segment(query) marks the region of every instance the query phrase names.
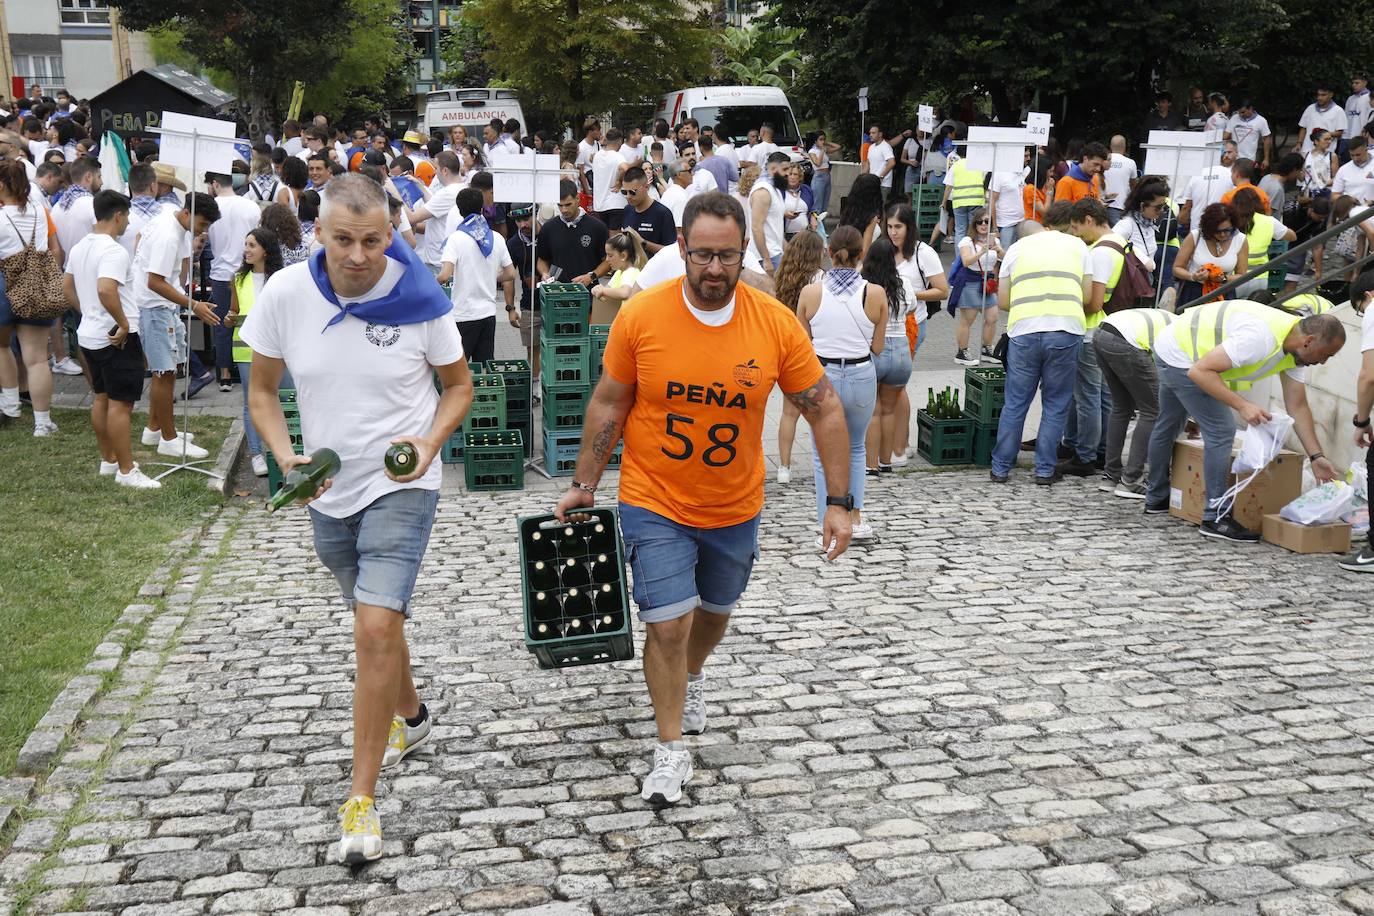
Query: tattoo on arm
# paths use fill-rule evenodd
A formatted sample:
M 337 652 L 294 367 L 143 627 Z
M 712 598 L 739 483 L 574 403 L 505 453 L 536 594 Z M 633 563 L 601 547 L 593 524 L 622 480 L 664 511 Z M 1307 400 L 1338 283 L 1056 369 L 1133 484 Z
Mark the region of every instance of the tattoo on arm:
M 787 399 L 804 414 L 810 414 L 818 410 L 830 398 L 834 396 L 834 389 L 827 376 L 823 375 L 815 385 L 799 392 L 786 394 Z
M 613 452 L 616 443 L 619 438 L 619 423 L 614 420 L 608 420 L 592 440 L 592 454 L 597 463 L 598 467 L 603 467 Z

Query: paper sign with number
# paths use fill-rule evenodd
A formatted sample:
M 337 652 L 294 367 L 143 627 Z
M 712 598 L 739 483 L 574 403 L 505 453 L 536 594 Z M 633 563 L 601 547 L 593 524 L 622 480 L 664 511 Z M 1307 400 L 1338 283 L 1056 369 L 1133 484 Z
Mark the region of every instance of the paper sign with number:
M 1031 141 L 1038 146 L 1042 146 L 1048 143 L 1051 124 L 1049 113 L 1029 112 L 1027 116 L 1026 129 Z
M 863 87 L 859 89 L 858 98 L 858 106 L 861 113 L 865 112 L 869 109 L 868 102 L 868 87 Z
M 926 105 L 920 105 L 918 108 L 918 127 L 920 131 L 927 133 L 933 132 L 934 127 L 934 115 L 932 106 Z

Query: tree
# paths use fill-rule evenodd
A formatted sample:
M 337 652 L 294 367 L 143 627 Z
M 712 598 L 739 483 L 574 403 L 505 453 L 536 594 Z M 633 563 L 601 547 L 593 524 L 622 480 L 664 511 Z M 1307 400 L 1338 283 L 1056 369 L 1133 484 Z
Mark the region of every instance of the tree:
M 483 29 L 467 18 L 459 17 L 455 27 L 450 29 L 441 46 L 440 58 L 444 68 L 438 79 L 442 84 L 456 86 L 490 86 L 499 81 L 487 59 L 487 55 L 496 51 Z
M 576 127 L 585 115 L 607 112 L 627 102 L 641 102 L 698 79 L 709 63 L 706 23 L 677 0 L 638 0 L 632 4 L 614 0 L 469 0 L 462 8 L 463 19 L 484 31 L 492 45 L 483 56 L 499 79 L 518 90 L 533 108 L 554 111 Z
M 724 30 L 723 37 L 726 59 L 722 69 L 736 82 L 742 85 L 764 85 L 787 88 L 792 75 L 801 65 L 801 56 L 794 46 L 802 32 L 798 29 L 778 28 L 756 23 L 741 28 L 732 26 Z

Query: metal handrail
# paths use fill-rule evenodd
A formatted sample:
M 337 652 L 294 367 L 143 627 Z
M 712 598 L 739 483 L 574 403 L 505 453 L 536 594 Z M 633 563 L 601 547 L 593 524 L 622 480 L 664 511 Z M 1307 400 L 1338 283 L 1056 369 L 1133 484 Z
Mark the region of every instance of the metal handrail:
M 1272 306 L 1278 306 L 1282 303 L 1316 289 L 1323 281 L 1319 281 L 1314 279 L 1285 292 L 1271 300 L 1268 304 Z M 1374 249 L 1370 253 L 1342 268 L 1338 273 L 1345 273 L 1352 270 L 1356 270 L 1367 264 L 1374 263 Z
M 1279 257 L 1272 259 L 1206 294 L 1176 307 L 1178 311 L 1221 298 L 1224 294 L 1269 271 L 1273 266 L 1289 259 L 1294 255 L 1304 253 L 1328 239 L 1374 216 L 1374 205 L 1351 216 L 1344 221 L 1328 228 L 1310 239 L 1290 248 Z M 1281 301 L 1300 294 L 1296 289 L 1293 293 L 1283 296 Z M 1304 287 L 1303 291 L 1309 290 L 1317 285 L 1314 282 Z

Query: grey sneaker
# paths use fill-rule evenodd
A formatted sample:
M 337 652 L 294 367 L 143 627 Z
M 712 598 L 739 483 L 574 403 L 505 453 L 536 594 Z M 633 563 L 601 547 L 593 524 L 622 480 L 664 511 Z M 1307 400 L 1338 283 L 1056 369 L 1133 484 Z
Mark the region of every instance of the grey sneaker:
M 428 714 L 418 726 L 412 727 L 407 725 L 405 720 L 398 716 L 393 718 L 389 733 L 387 746 L 381 766 L 383 770 L 396 766 L 410 753 L 426 743 L 431 731 L 433 716 Z
M 704 694 L 705 679 L 703 673 L 694 680 L 689 673 L 686 690 L 686 695 L 682 719 L 682 730 L 684 734 L 697 735 L 704 733 L 706 725 L 706 706 Z
M 1338 563 L 1339 568 L 1348 571 L 1363 573 L 1374 572 L 1374 548 L 1367 546 L 1342 558 Z
M 1146 487 L 1143 481 L 1136 481 L 1131 483 L 1127 483 L 1123 481 L 1113 491 L 1116 496 L 1127 499 L 1144 500 L 1146 497 Z
M 664 806 L 674 804 L 682 798 L 682 786 L 694 775 L 690 752 L 684 749 L 675 749 L 661 743 L 655 747 L 653 770 L 644 778 L 641 794 L 643 800 L 655 806 Z

